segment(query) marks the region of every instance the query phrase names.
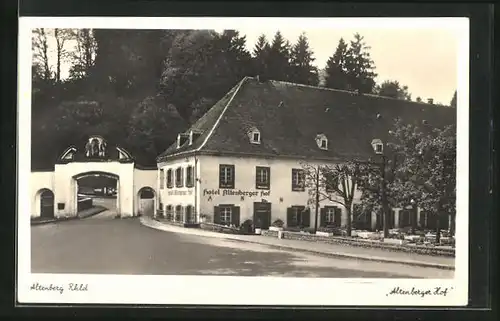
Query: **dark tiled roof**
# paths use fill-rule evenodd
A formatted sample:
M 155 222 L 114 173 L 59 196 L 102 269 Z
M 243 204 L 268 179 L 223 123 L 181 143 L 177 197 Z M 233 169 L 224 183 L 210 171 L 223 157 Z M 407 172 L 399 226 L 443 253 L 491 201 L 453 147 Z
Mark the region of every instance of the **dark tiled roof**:
M 422 125 L 424 120 L 429 127 L 441 127 L 456 122 L 456 109 L 439 106 L 368 95 L 360 95 L 349 92 L 276 81 L 259 82 L 255 79 L 246 77 L 191 128 L 204 131 L 193 145 L 177 149 L 175 144 L 169 147 L 162 156 L 172 156 L 180 152 L 194 151 L 201 146 L 201 152 L 252 154 L 266 156 L 279 156 L 346 159 L 356 157 L 365 158 L 373 155 L 371 144 L 372 139 L 377 138 L 386 141 L 396 118 L 400 118 L 406 123 Z M 261 144 L 251 144 L 246 131 L 252 127 L 257 128 L 261 133 Z M 325 134 L 328 139 L 328 150 L 321 150 L 315 140 L 317 134 Z M 216 123 L 222 111 L 223 117 Z M 208 141 L 202 145 L 208 135 Z
M 201 133 L 191 146 L 188 139 L 180 148 L 177 148 L 177 141 L 167 148 L 167 150 L 158 156 L 158 160 L 166 156 L 183 152 L 194 150 L 200 147 L 209 134 L 211 129 L 214 125 L 226 106 L 227 106 L 231 98 L 239 86 L 244 80 L 234 87 L 221 99 L 212 107 L 199 119 L 183 134 L 188 134 L 192 130 Z

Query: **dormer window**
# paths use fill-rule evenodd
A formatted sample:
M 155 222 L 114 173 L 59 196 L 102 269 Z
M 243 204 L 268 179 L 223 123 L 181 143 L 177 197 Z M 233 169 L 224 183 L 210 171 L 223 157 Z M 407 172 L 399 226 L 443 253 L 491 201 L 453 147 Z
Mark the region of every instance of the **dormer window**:
M 253 135 L 252 138 L 252 142 L 255 143 L 260 143 L 260 134 L 259 132 L 255 132 L 251 135 Z
M 177 148 L 179 148 L 183 146 L 190 138 L 190 135 L 186 134 L 178 134 L 177 139 Z
M 202 133 L 195 130 L 191 130 L 189 134 L 189 145 L 191 145 L 200 137 Z
M 327 137 L 323 134 L 318 134 L 316 137 L 316 142 L 319 148 L 323 150 L 328 150 L 328 141 Z
M 383 144 L 381 140 L 379 139 L 373 139 L 371 143 L 373 149 L 376 155 L 377 154 L 383 154 Z
M 249 138 L 251 143 L 256 144 L 260 144 L 261 142 L 261 136 L 260 131 L 255 128 L 253 128 L 248 132 Z

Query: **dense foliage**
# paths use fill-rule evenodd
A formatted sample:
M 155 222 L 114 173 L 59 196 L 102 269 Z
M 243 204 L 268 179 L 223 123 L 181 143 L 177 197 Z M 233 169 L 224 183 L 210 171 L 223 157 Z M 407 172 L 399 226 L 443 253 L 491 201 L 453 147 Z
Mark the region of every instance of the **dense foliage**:
M 58 157 L 69 144 L 77 144 L 89 134 L 101 134 L 107 139 L 129 150 L 141 165 L 154 166 L 156 157 L 174 141 L 179 131 L 184 131 L 245 76 L 259 76 L 264 79 L 280 80 L 311 85 L 322 85 L 333 88 L 372 92 L 375 87 L 374 64 L 362 36 L 356 34 L 348 46 L 343 39 L 324 70 L 314 64 L 314 53 L 305 34 L 301 34 L 295 44 L 290 43 L 278 30 L 269 43 L 264 35 L 260 36 L 251 52 L 247 49 L 246 38 L 233 29 L 220 32 L 209 30 L 132 30 L 96 29 L 40 29 L 33 30 L 32 93 L 32 165 L 34 169 L 51 168 Z M 62 66 L 69 66 L 69 76 L 62 75 Z

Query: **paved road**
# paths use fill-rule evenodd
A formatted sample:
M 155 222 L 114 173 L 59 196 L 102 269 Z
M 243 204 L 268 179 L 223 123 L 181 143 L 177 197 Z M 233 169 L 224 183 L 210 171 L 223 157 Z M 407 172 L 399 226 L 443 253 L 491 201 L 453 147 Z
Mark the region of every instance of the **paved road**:
M 326 277 L 352 278 L 359 277 L 382 278 L 394 277 L 409 278 L 450 278 L 452 271 L 373 262 L 321 257 L 302 253 L 276 250 L 262 245 L 160 231 L 143 226 L 137 219 L 118 219 L 104 218 L 78 220 L 45 225 L 32 226 L 31 238 L 32 246 L 32 273 L 94 273 L 99 274 L 210 275 L 261 276 Z

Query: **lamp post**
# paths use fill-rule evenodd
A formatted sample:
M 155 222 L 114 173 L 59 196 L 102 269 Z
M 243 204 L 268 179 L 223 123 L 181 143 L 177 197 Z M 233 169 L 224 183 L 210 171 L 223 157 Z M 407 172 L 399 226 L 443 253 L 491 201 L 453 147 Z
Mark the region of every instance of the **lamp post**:
M 379 155 L 381 156 L 380 169 L 381 173 L 380 173 L 382 181 L 381 182 L 381 194 L 383 225 L 383 234 L 386 239 L 389 235 L 389 214 L 387 201 L 386 188 L 386 157 L 383 150 L 383 142 L 379 139 L 374 139 L 372 142 L 372 146 L 374 150 L 375 154 Z
M 413 198 L 410 200 L 411 208 L 412 206 L 412 211 L 410 216 L 411 232 L 410 232 L 412 235 L 415 234 L 416 216 L 416 206 L 415 208 L 416 203 L 414 199 Z

